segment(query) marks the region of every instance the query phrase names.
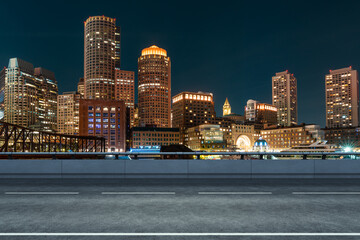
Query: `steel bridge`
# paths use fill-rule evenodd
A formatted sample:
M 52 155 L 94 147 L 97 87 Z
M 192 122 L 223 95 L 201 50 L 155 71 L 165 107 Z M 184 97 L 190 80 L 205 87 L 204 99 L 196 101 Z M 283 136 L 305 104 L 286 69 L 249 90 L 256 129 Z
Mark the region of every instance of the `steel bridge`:
M 0 152 L 105 152 L 105 139 L 101 137 L 91 136 L 82 136 L 61 134 L 43 131 L 40 131 L 0 121 Z

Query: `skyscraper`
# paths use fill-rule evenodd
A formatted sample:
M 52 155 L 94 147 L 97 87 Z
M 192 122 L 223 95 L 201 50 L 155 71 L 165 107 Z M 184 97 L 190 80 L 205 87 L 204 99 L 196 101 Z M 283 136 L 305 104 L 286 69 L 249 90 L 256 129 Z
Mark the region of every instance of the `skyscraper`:
M 351 67 L 334 70 L 330 70 L 330 73 L 326 75 L 325 79 L 326 97 L 326 128 L 355 127 L 359 126 L 359 88 L 358 75 L 357 70 L 353 70 Z
M 64 134 L 76 135 L 79 134 L 79 102 L 81 98 L 82 100 L 82 96 L 80 93 L 76 92 L 65 92 L 61 95 L 58 95 L 57 121 L 58 131 L 58 132 Z
M 160 127 L 171 127 L 171 63 L 166 51 L 156 46 L 151 46 L 151 47 L 143 49 L 141 55 L 138 60 L 138 95 L 139 117 L 140 126 L 153 125 Z
M 228 99 L 227 97 L 223 106 L 223 116 L 230 115 L 231 113 L 231 106 L 228 100 Z
M 106 149 L 109 151 L 125 151 L 126 141 L 127 112 L 124 101 L 120 101 L 126 93 L 120 91 L 125 90 L 123 83 L 116 86 L 117 82 L 122 83 L 120 80 L 128 80 L 128 76 L 125 77 L 120 74 L 118 80 L 116 77 L 116 72 L 121 73 L 120 66 L 120 27 L 116 25 L 116 19 L 103 16 L 95 16 L 87 19 L 85 23 L 85 32 L 84 41 L 85 55 L 84 57 L 85 99 L 80 100 L 80 106 L 79 131 L 81 135 L 90 135 L 101 136 L 106 139 Z
M 39 102 L 38 112 L 39 116 L 39 120 L 37 124 L 40 125 L 40 130 L 53 131 L 57 129 L 57 105 L 58 87 L 57 82 L 55 78 L 55 74 L 51 71 L 40 67 L 34 69 L 34 73 L 36 78 L 39 82 L 40 85 L 38 89 L 38 94 L 37 94 Z
M 94 99 L 115 100 L 115 67 L 119 66 L 120 58 L 119 52 L 120 50 L 120 34 L 120 30 L 116 26 L 116 19 L 103 16 L 96 16 L 90 17 L 85 21 L 84 51 L 84 58 L 85 98 L 90 99 Z
M 287 70 L 283 72 L 276 73 L 276 75 L 272 77 L 272 104 L 278 109 L 277 116 L 278 125 L 285 126 L 290 126 L 293 124 L 297 124 L 297 80 L 294 75 L 290 73 Z
M 35 125 L 46 131 L 52 131 L 56 130 L 57 120 L 57 102 L 58 88 L 54 73 L 43 68 L 34 68 L 33 64 L 17 58 L 11 58 L 5 73 L 5 88 L 4 105 L 5 115 L 4 117 L 6 122 L 19 125 L 26 127 L 32 127 Z
M 130 127 L 134 127 L 134 119 L 135 97 L 135 73 L 132 71 L 128 71 L 117 69 L 116 68 L 115 87 L 115 99 L 118 100 L 122 100 L 125 102 L 125 106 L 129 108 L 130 110 Z

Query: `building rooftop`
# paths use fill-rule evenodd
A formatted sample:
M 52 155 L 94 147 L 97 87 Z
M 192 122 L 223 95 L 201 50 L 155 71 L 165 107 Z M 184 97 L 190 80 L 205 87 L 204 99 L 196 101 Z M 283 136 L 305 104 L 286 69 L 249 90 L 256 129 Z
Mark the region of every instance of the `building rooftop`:
M 167 57 L 167 51 L 155 45 L 152 46 L 147 48 L 146 48 L 142 50 L 141 56 L 152 55 L 159 55 Z
M 88 22 L 96 20 L 98 21 L 99 20 L 104 21 L 115 22 L 116 20 L 115 18 L 107 17 L 103 15 L 104 16 L 91 16 L 84 22 L 85 26 Z
M 349 67 L 338 69 L 333 70 L 329 70 L 330 74 L 342 73 L 343 72 L 352 71 L 353 70 L 351 65 L 350 67 L 349 65 Z
M 196 94 L 209 95 L 213 96 L 213 93 L 204 92 L 200 91 L 196 92 L 186 91 L 182 91 L 184 92 L 181 92 L 172 97 L 173 98 L 179 95 L 188 94 Z

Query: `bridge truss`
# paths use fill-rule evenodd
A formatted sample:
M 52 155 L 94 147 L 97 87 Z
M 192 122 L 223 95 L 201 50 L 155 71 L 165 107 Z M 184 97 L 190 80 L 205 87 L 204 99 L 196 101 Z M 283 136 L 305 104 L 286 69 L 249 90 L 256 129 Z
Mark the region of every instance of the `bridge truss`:
M 86 136 L 68 135 L 36 130 L 0 121 L 0 152 L 105 152 L 105 139 L 101 137 L 91 136 Z

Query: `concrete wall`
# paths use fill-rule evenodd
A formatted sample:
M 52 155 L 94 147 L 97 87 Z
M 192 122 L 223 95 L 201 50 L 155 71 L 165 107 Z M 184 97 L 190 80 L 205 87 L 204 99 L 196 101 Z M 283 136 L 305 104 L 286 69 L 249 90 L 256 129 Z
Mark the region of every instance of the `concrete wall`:
M 76 160 L 72 159 L 70 160 L 0 160 L 0 178 L 360 178 L 360 161 L 356 160 Z
M 324 161 L 318 160 L 320 161 L 315 161 L 314 166 L 314 177 L 317 178 L 359 178 L 360 166 L 360 161 L 356 160 L 322 160 Z
M 188 160 L 189 165 L 188 172 L 188 177 L 191 178 L 251 178 L 251 169 L 252 161 L 236 160 Z
M 91 177 L 114 178 L 125 177 L 125 161 L 107 160 L 61 160 L 62 164 L 61 177 L 66 178 L 72 178 L 77 177 L 84 178 Z
M 252 176 L 259 178 L 274 178 L 272 177 L 281 178 L 313 178 L 314 174 L 314 160 L 256 160 L 252 162 Z
M 62 160 L 0 160 L 0 177 L 6 178 L 31 177 L 57 178 L 61 176 L 62 170 Z

